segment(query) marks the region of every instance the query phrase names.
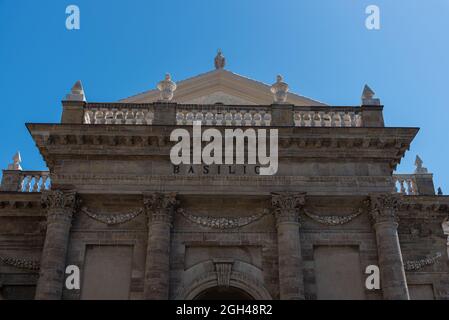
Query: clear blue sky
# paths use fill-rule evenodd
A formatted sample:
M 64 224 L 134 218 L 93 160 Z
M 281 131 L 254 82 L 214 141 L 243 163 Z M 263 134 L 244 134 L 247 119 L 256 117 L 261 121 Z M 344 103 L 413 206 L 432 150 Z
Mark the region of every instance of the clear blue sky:
M 415 154 L 420 154 L 425 164 L 434 175 L 436 188 L 441 185 L 445 194 L 449 193 L 448 137 L 449 113 L 449 0 L 306 0 L 274 1 L 244 0 L 136 1 L 76 0 L 72 1 L 0 0 L 0 86 L 2 118 L 0 152 L 0 168 L 6 168 L 16 150 L 21 150 L 24 169 L 44 169 L 45 165 L 25 127 L 24 122 L 60 122 L 61 100 L 76 80 L 82 79 L 89 101 L 114 101 L 154 87 L 166 72 L 170 72 L 175 80 L 180 80 L 212 69 L 217 48 L 223 48 L 229 70 L 271 84 L 278 73 L 283 74 L 292 91 L 334 105 L 358 105 L 362 88 L 366 82 L 375 90 L 385 106 L 384 113 L 387 126 L 417 126 L 421 130 L 399 168 L 399 172 L 412 172 Z M 71 4 L 79 5 L 81 13 L 81 30 L 69 32 L 65 27 L 65 7 Z M 365 28 L 365 7 L 371 4 L 379 5 L 381 12 L 381 31 L 370 31 Z

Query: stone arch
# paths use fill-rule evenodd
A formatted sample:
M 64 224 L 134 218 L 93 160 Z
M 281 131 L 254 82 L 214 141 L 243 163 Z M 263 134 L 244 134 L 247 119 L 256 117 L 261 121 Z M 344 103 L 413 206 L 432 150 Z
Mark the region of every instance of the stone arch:
M 185 271 L 184 279 L 192 279 L 180 288 L 176 297 L 177 300 L 192 300 L 207 290 L 218 286 L 219 280 L 219 276 L 217 271 L 215 271 L 215 266 L 213 261 L 209 260 L 198 264 Z M 234 261 L 232 270 L 230 273 L 227 286 L 240 289 L 256 300 L 271 300 L 273 299 L 261 280 L 261 270 L 250 264 L 240 261 Z

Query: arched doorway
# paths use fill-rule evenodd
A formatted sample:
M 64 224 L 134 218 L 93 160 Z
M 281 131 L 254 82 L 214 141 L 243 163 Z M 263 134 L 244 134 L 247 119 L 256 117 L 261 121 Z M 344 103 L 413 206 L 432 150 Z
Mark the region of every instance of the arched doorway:
M 232 273 L 228 274 L 229 279 L 223 286 L 223 281 L 219 281 L 219 275 L 212 261 L 207 261 L 197 264 L 186 270 L 183 275 L 184 279 L 179 288 L 176 290 L 175 299 L 180 300 L 208 300 L 219 299 L 223 300 L 227 299 L 254 300 L 271 300 L 272 298 L 270 294 L 263 284 L 261 271 L 257 268 L 247 263 L 239 261 L 233 265 Z
M 196 296 L 193 300 L 254 300 L 254 298 L 243 290 L 233 287 L 220 287 L 216 286 L 205 290 Z

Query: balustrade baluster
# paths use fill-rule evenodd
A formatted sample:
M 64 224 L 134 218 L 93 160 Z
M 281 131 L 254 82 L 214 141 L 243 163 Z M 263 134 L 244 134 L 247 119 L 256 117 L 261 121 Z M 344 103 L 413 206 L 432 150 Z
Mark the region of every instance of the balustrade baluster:
M 252 124 L 252 116 L 250 112 L 248 110 L 247 112 L 243 111 L 242 110 L 243 116 L 243 125 L 247 126 L 251 126 Z
M 33 175 L 34 184 L 32 186 L 32 192 L 38 192 L 39 188 L 40 178 L 40 176 L 36 175 L 34 177 Z
M 42 175 L 42 182 L 41 187 L 39 191 L 43 191 L 48 189 L 47 188 L 46 184 L 49 176 L 47 175 Z
M 406 192 L 406 190 L 404 185 L 404 181 L 402 178 L 400 181 L 400 192 L 401 194 L 405 194 Z

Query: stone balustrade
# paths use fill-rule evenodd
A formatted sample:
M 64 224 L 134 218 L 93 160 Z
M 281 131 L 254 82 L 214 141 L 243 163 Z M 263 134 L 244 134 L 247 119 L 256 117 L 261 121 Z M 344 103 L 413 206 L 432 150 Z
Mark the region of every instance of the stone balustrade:
M 51 189 L 51 184 L 50 173 L 47 171 L 37 171 L 5 170 L 3 174 L 4 175 L 1 187 L 1 191 L 31 192 L 40 192 Z M 417 182 L 415 178 L 415 174 L 395 174 L 392 176 L 394 184 L 392 192 L 407 195 L 419 195 L 418 186 Z M 7 181 L 11 180 L 12 184 Z M 13 179 L 9 178 L 13 177 Z
M 225 105 L 220 104 L 208 105 L 188 105 L 172 103 L 156 103 L 86 103 L 83 107 L 83 124 L 115 124 L 138 125 L 168 124 L 179 125 L 190 125 L 195 121 L 201 121 L 203 125 L 230 126 L 261 126 L 280 125 L 272 120 L 272 114 L 273 106 Z M 315 107 L 291 106 L 283 110 L 288 119 L 290 112 L 292 121 L 290 125 L 298 127 L 361 127 L 365 126 L 362 107 L 333 107 L 321 106 Z M 160 119 L 168 117 L 168 122 L 160 123 Z
M 223 105 L 194 106 L 180 105 L 176 111 L 176 125 L 191 125 L 195 121 L 200 121 L 204 125 L 229 126 L 270 126 L 271 122 L 271 113 L 268 107 L 227 106 Z
M 45 190 L 50 190 L 51 184 L 50 173 L 47 171 L 33 171 L 11 170 L 3 170 L 2 182 L 1 183 L 0 191 L 15 192 L 22 192 L 26 193 L 37 192 L 41 192 Z
M 84 124 L 117 124 L 140 125 L 149 125 L 153 124 L 154 116 L 154 110 L 152 106 L 147 104 L 124 104 L 116 103 L 114 104 L 88 104 L 84 109 Z
M 393 175 L 394 186 L 394 190 L 392 190 L 396 193 L 407 195 L 417 195 L 419 194 L 414 174 L 397 174 Z
M 21 171 L 21 180 L 18 191 L 21 192 L 41 192 L 45 190 L 49 190 L 51 186 L 51 182 L 50 175 L 48 171 Z
M 294 123 L 296 127 L 362 127 L 363 125 L 361 108 L 356 107 L 334 107 L 324 108 L 320 107 L 307 110 L 301 107 L 295 107 L 293 113 Z

